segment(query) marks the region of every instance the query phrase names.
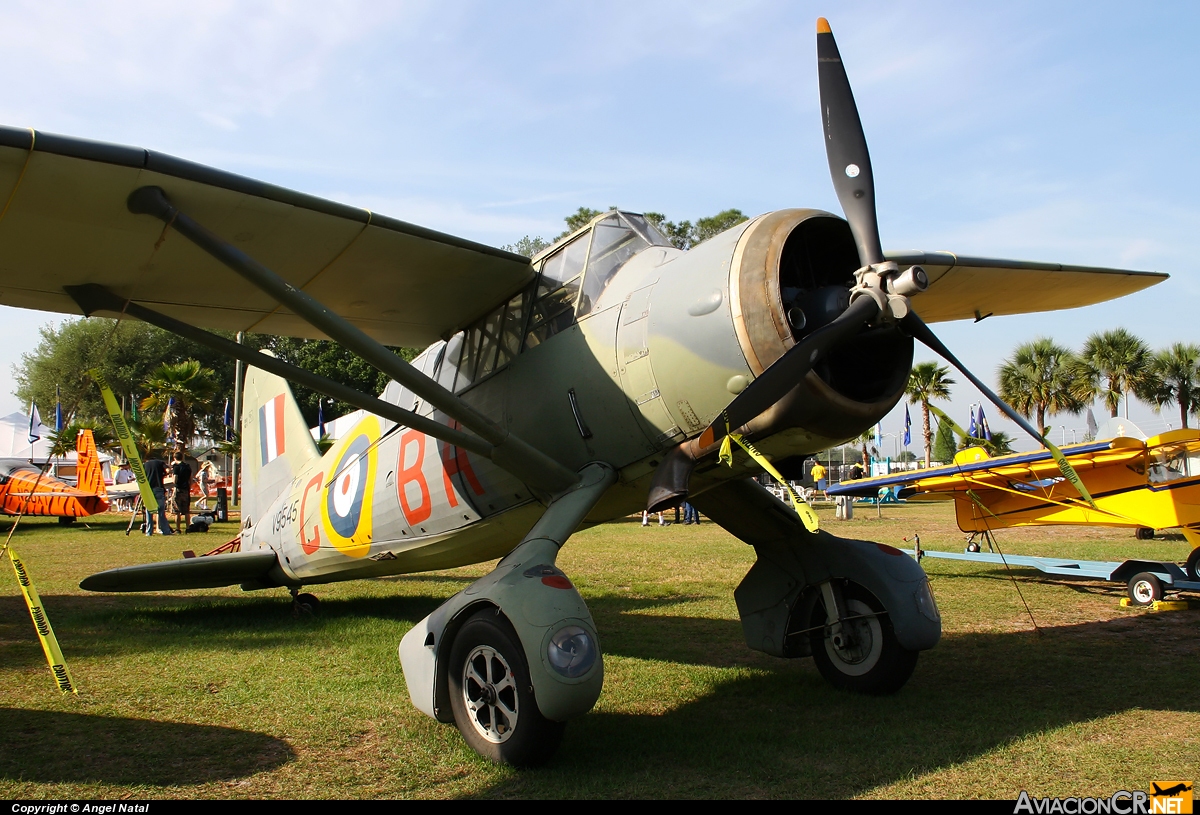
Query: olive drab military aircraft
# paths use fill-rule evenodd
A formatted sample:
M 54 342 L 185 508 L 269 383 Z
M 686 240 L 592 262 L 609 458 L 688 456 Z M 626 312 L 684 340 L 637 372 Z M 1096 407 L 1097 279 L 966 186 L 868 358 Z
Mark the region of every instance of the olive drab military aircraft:
M 146 321 L 249 362 L 242 415 L 244 501 L 240 552 L 113 569 L 82 581 L 88 591 L 136 591 L 240 585 L 247 590 L 286 586 L 300 602 L 314 603 L 299 589 L 328 582 L 448 568 L 500 558 L 494 569 L 412 627 L 398 647 L 413 705 L 441 722 L 454 722 L 472 748 L 496 761 L 534 765 L 554 753 L 566 721 L 590 710 L 602 689 L 603 659 L 593 617 L 555 556 L 576 529 L 687 500 L 757 552 L 758 559 L 734 593 L 748 646 L 784 658 L 812 656 L 824 677 L 839 687 L 872 693 L 894 692 L 910 678 L 919 652 L 938 643 L 941 619 L 923 570 L 893 547 L 808 530 L 797 515 L 749 477 L 760 467 L 729 440 L 745 442 L 781 466 L 854 437 L 884 416 L 905 392 L 916 337 L 963 369 L 927 326 L 930 322 L 1083 306 L 1139 290 L 1166 278 L 1161 274 L 966 257 L 942 252 L 882 252 L 877 226 L 872 169 L 853 96 L 828 24 L 821 19 L 817 34 L 821 110 L 830 170 L 846 219 L 813 209 L 787 209 L 755 217 L 685 252 L 675 248 L 640 214 L 610 211 L 531 259 L 156 153 L 25 130 L 0 128 L 0 194 L 9 196 L 0 225 L 0 301 L 7 305 Z M 381 395 L 364 394 L 218 336 L 203 328 L 330 338 L 374 365 L 393 380 Z M 366 410 L 369 415 L 320 456 L 287 385 L 290 380 Z M 429 346 L 410 365 L 384 346 Z

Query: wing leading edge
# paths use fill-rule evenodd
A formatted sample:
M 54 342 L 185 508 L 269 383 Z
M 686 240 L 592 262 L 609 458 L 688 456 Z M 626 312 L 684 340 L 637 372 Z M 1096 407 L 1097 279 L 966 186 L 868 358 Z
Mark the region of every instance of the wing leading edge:
M 155 219 L 130 214 L 125 201 L 133 190 L 148 185 L 161 186 L 181 209 L 386 345 L 423 346 L 469 323 L 534 278 L 528 258 L 375 214 L 150 151 L 0 126 L 0 304 L 73 314 L 81 312 L 62 287 L 93 283 L 189 323 L 207 328 L 311 337 L 320 333 Z

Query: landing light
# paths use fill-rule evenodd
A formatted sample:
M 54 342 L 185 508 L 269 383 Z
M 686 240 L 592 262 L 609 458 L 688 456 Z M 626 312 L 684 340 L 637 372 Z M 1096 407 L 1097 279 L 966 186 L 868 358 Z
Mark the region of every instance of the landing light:
M 547 657 L 554 670 L 568 678 L 577 678 L 588 672 L 595 662 L 597 653 L 592 636 L 583 627 L 569 624 L 554 634 L 547 647 Z

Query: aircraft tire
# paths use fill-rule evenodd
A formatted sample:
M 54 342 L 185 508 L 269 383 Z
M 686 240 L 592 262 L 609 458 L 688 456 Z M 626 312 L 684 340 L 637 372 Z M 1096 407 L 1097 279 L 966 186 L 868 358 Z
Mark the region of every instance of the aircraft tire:
M 522 767 L 538 766 L 549 760 L 558 749 L 566 724 L 545 718 L 537 706 L 523 649 L 511 624 L 496 609 L 486 609 L 475 614 L 463 624 L 452 644 L 449 662 L 449 686 L 451 707 L 456 725 L 469 747 L 492 762 Z
M 839 689 L 874 695 L 884 695 L 896 692 L 909 680 L 915 668 L 918 652 L 903 648 L 896 638 L 889 618 L 876 598 L 864 589 L 849 583 L 845 592 L 848 613 L 860 617 L 845 624 L 853 628 L 854 643 L 840 648 L 833 643 L 827 627 L 823 602 L 816 603 L 810 624 L 812 653 L 818 670 L 826 680 Z
M 1194 581 L 1200 581 L 1200 546 L 1193 549 L 1186 560 L 1185 569 L 1189 580 Z
M 70 516 L 61 516 L 57 519 L 59 524 L 65 526 L 69 526 L 74 524 L 77 518 Z
M 1128 581 L 1128 594 L 1131 604 L 1138 606 L 1149 606 L 1154 602 L 1163 598 L 1164 594 L 1161 582 L 1158 577 L 1151 573 L 1143 572 L 1135 575 Z
M 1135 531 L 1135 538 L 1138 540 L 1150 540 L 1155 538 L 1155 529 L 1144 527 L 1138 527 Z

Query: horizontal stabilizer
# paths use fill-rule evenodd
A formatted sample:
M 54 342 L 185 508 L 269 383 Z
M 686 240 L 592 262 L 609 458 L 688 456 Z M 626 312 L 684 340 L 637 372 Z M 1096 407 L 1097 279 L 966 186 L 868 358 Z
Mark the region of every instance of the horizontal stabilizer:
M 90 591 L 117 592 L 156 591 L 223 587 L 262 579 L 278 564 L 275 552 L 268 550 L 256 550 L 115 568 L 89 576 L 80 583 L 80 588 Z

